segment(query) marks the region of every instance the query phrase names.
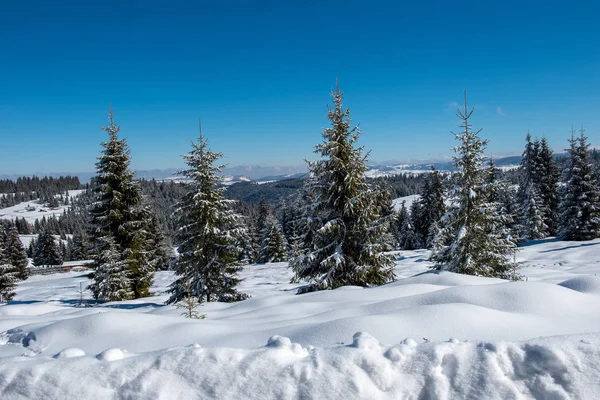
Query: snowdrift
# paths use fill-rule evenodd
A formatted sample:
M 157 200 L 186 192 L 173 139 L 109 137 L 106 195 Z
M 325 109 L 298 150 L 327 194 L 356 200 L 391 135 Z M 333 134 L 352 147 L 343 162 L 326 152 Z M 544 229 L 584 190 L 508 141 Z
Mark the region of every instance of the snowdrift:
M 15 300 L 0 307 L 0 399 L 72 399 L 283 398 L 316 398 L 513 399 L 524 398 L 555 399 L 600 399 L 600 240 L 568 243 L 551 239 L 534 242 L 522 248 L 517 260 L 522 263 L 523 282 L 430 272 L 427 251 L 402 251 L 396 262 L 398 281 L 373 288 L 347 287 L 295 296 L 298 285 L 289 283 L 291 275 L 286 263 L 245 266 L 240 290 L 251 295 L 252 299 L 235 303 L 208 303 L 198 309 L 208 317 L 202 320 L 186 320 L 175 307 L 163 305 L 168 296 L 164 292 L 174 278 L 171 272 L 157 272 L 153 297 L 77 308 L 79 286 L 90 282 L 84 274 L 70 273 L 32 277 L 19 284 Z
M 384 346 L 369 334 L 360 332 L 354 335 L 352 345 L 327 348 L 304 347 L 284 337 L 273 336 L 265 347 L 252 349 L 203 348 L 198 345 L 137 355 L 128 354 L 119 349 L 111 349 L 96 356 L 84 355 L 82 350 L 72 349 L 59 353 L 52 359 L 4 364 L 0 365 L 0 398 L 5 399 L 163 399 L 290 399 L 295 398 L 428 399 L 512 399 L 527 398 L 550 399 L 592 399 L 600 397 L 600 335 L 596 334 L 531 340 L 520 343 L 498 342 L 460 342 L 454 339 L 444 343 L 417 343 L 410 338 L 395 346 Z

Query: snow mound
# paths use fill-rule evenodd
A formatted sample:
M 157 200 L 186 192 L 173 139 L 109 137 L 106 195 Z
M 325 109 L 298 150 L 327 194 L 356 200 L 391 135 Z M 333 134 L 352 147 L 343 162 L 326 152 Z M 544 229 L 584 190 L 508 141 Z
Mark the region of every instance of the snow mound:
M 113 348 L 105 350 L 96 356 L 97 359 L 103 361 L 112 361 L 121 360 L 127 357 L 126 353 L 128 353 L 126 351 L 118 348 Z
M 58 359 L 82 357 L 86 355 L 84 351 L 78 348 L 67 348 L 54 355 L 53 358 Z
M 76 398 L 96 399 L 115 398 L 140 399 L 206 398 L 278 399 L 285 398 L 337 398 L 380 399 L 416 398 L 427 399 L 467 399 L 543 398 L 547 399 L 600 398 L 600 334 L 553 337 L 522 342 L 460 342 L 456 340 L 446 342 L 417 344 L 410 340 L 391 346 L 383 345 L 367 333 L 355 333 L 353 345 L 311 349 L 296 353 L 288 351 L 294 346 L 289 338 L 271 337 L 266 347 L 250 349 L 184 347 L 132 356 L 114 364 L 104 364 L 91 357 L 0 364 L 0 392 L 5 399 L 36 398 L 53 399 Z
M 582 276 L 569 279 L 558 284 L 560 286 L 579 292 L 583 293 L 587 293 L 600 294 L 600 277 L 594 276 Z

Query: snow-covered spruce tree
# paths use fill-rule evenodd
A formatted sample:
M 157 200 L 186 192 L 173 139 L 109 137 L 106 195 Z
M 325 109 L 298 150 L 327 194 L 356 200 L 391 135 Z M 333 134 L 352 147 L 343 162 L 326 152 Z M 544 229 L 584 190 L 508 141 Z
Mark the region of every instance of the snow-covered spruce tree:
M 402 250 L 401 243 L 403 241 L 402 237 L 402 233 L 405 222 L 407 219 L 410 223 L 410 215 L 406 207 L 406 201 L 402 201 L 400 208 L 396 214 L 392 227 L 392 231 L 394 238 L 394 248 L 397 250 Z
M 272 213 L 269 213 L 266 218 L 263 225 L 263 230 L 261 234 L 261 246 L 258 257 L 258 263 L 282 262 L 288 260 L 287 242 L 282 232 L 281 226 L 279 222 Z
M 151 213 L 143 203 L 143 198 L 138 182 L 134 181 L 134 174 L 130 169 L 130 151 L 125 139 L 119 139 L 118 134 L 121 128 L 115 124 L 113 109 L 109 113 L 109 124 L 102 128 L 109 136 L 109 141 L 101 143 L 104 148 L 96 164 L 97 175 L 94 179 L 94 193 L 97 199 L 90 209 L 91 225 L 90 237 L 93 251 L 94 267 L 98 269 L 112 271 L 112 266 L 101 266 L 100 262 L 106 259 L 100 254 L 110 248 L 110 254 L 117 253 L 118 257 L 114 262 L 127 264 L 126 271 L 118 275 L 127 282 L 119 283 L 103 274 L 98 274 L 90 288 L 96 299 L 105 299 L 97 296 L 103 293 L 110 293 L 110 300 L 124 300 L 148 295 L 153 279 L 155 263 L 151 256 L 155 248 L 155 244 L 145 240 L 151 223 L 150 219 Z M 126 294 L 131 297 L 116 298 L 113 293 Z M 113 291 L 106 286 L 110 284 L 116 285 Z M 129 290 L 123 290 L 124 285 L 129 285 Z
M 548 227 L 548 231 L 549 235 L 556 235 L 557 231 L 558 217 L 557 213 L 559 201 L 558 191 L 560 175 L 555 161 L 553 152 L 550 148 L 545 137 L 543 137 L 540 142 L 539 160 L 540 180 L 540 195 L 542 199 L 546 213 L 544 222 Z
M 402 219 L 402 224 L 400 228 L 399 235 L 399 248 L 402 250 L 413 250 L 419 248 L 421 244 L 418 237 L 413 225 L 413 220 L 412 215 L 407 212 L 406 217 Z M 418 203 L 414 202 L 410 209 L 414 211 L 414 204 Z
M 311 211 L 311 221 L 320 221 L 309 249 L 290 263 L 295 275 L 294 281 L 309 281 L 308 290 L 330 289 L 345 285 L 354 285 L 363 286 L 383 284 L 394 279 L 393 264 L 390 257 L 382 252 L 384 245 L 381 238 L 387 227 L 387 221 L 383 220 L 379 214 L 380 210 L 377 206 L 377 193 L 367 184 L 365 176 L 367 155 L 362 155 L 363 148 L 354 146 L 360 134 L 358 127 L 351 128 L 349 110 L 342 107 L 343 96 L 336 83 L 336 89 L 332 93 L 334 107 L 328 109 L 328 117 L 332 126 L 323 130 L 323 142 L 315 146 L 315 152 L 324 158 L 314 162 L 308 162 L 310 178 L 306 181 L 312 198 L 310 205 Z
M 18 268 L 10 263 L 10 259 L 8 255 L 7 246 L 8 238 L 4 226 L 0 223 L 0 302 L 5 302 L 11 300 L 15 295 L 16 286 L 19 279 L 20 272 Z
M 521 240 L 541 239 L 548 236 L 548 227 L 545 222 L 548 219 L 546 205 L 541 195 L 541 186 L 543 170 L 541 159 L 541 142 L 537 139 L 531 142 L 531 133 L 527 132 L 525 139 L 525 147 L 519 168 L 520 178 L 518 196 L 521 210 L 519 214 L 519 235 Z
M 78 230 L 74 232 L 71 253 L 71 258 L 74 260 L 84 260 L 88 259 L 88 245 L 86 237 L 82 230 Z
M 596 166 L 590 160 L 589 146 L 583 128 L 576 139 L 574 131 L 571 133 L 568 164 L 566 170 L 566 182 L 563 197 L 560 206 L 559 234 L 563 240 L 589 240 L 600 237 L 600 191 Z
M 410 211 L 410 225 L 409 230 L 413 235 L 411 249 L 417 249 L 425 247 L 428 230 L 429 228 L 426 214 L 420 201 L 415 201 L 411 204 Z M 410 248 L 405 247 L 406 250 Z
M 530 181 L 525 192 L 522 207 L 522 214 L 521 218 L 522 224 L 520 229 L 522 241 L 540 239 L 546 237 L 548 228 L 544 221 L 543 204 L 537 185 Z
M 185 299 L 188 294 L 188 284 L 191 285 L 191 295 L 202 301 L 217 301 L 230 302 L 244 299 L 249 297 L 235 290 L 240 281 L 237 275 L 241 268 L 239 260 L 240 250 L 239 239 L 247 229 L 241 223 L 242 217 L 233 211 L 233 200 L 224 198 L 224 188 L 218 186 L 221 181 L 220 174 L 223 166 L 213 165 L 223 155 L 210 150 L 206 139 L 201 132 L 197 143 L 192 142 L 192 151 L 182 157 L 189 168 L 178 173 L 189 179 L 188 191 L 176 207 L 175 216 L 178 228 L 175 239 L 179 247 L 180 256 L 175 266 L 175 270 L 178 278 L 169 288 L 171 295 L 167 303 L 174 303 Z
M 19 272 L 18 279 L 21 280 L 25 280 L 29 275 L 27 255 L 23 245 L 19 237 L 19 234 L 16 226 L 12 226 L 9 230 L 6 238 L 7 238 L 5 247 L 6 249 L 6 255 L 10 264 L 17 268 Z
M 390 251 L 394 249 L 395 243 L 395 239 L 393 233 L 393 226 L 395 222 L 396 214 L 393 204 L 391 192 L 389 186 L 384 186 L 382 183 L 374 187 L 376 195 L 376 200 L 375 200 L 381 222 L 385 225 L 382 230 L 381 242 L 383 251 Z
M 42 266 L 61 265 L 63 261 L 59 249 L 59 247 L 49 229 L 45 229 L 42 233 L 39 234 L 33 259 L 34 266 Z
M 480 140 L 479 131 L 472 131 L 469 120 L 474 110 L 468 110 L 465 91 L 465 104 L 464 111 L 458 110 L 457 116 L 462 120 L 462 132 L 454 135 L 461 144 L 453 149 L 457 154 L 454 158 L 454 165 L 457 171 L 454 177 L 454 184 L 449 193 L 451 202 L 448 212 L 440 220 L 440 230 L 434 241 L 431 259 L 435 264 L 435 269 L 480 276 L 508 278 L 513 278 L 515 266 L 512 261 L 516 246 L 508 229 L 504 226 L 505 218 L 498 203 L 489 201 L 489 192 L 492 188 L 489 182 L 490 169 L 484 166 L 484 153 L 488 140 Z
M 427 231 L 427 236 L 425 239 L 425 248 L 431 248 L 434 239 L 439 229 L 438 222 L 445 213 L 446 206 L 444 202 L 445 196 L 445 186 L 441 174 L 432 166 L 432 173 L 427 177 L 425 189 L 420 200 L 426 221 Z
M 94 273 L 94 283 L 89 287 L 95 299 L 101 299 L 107 301 L 118 301 L 134 298 L 128 261 L 123 259 L 120 249 L 116 245 L 112 236 L 107 235 L 99 238 L 99 242 L 97 245 L 94 262 L 96 265 L 96 269 Z
M 286 202 L 283 212 L 284 217 L 282 227 L 289 248 L 290 258 L 293 259 L 297 258 L 301 254 L 303 247 L 303 240 L 302 227 L 304 223 L 303 219 L 304 215 L 302 214 L 303 206 L 300 196 L 296 196 L 293 200 Z

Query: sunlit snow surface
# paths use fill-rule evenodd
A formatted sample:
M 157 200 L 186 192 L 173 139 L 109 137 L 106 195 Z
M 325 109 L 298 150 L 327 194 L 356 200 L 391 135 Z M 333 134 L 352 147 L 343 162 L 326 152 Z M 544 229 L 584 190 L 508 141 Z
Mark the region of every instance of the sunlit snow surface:
M 550 239 L 522 247 L 518 257 L 525 280 L 516 282 L 429 272 L 428 251 L 406 251 L 398 254 L 396 282 L 370 289 L 344 287 L 337 290 L 295 295 L 298 284 L 289 284 L 291 276 L 286 263 L 245 266 L 241 290 L 253 298 L 239 303 L 209 303 L 199 308 L 208 318 L 192 321 L 180 316 L 182 310 L 163 305 L 169 294 L 164 293 L 174 276 L 169 272 L 159 272 L 153 290 L 156 296 L 134 301 L 108 303 L 87 308 L 77 308 L 79 283 L 90 283 L 82 273 L 35 276 L 20 284 L 15 301 L 0 307 L 0 399 L 124 398 L 129 399 L 222 398 L 421 398 L 426 399 L 483 398 L 600 398 L 600 240 L 585 242 L 563 242 Z

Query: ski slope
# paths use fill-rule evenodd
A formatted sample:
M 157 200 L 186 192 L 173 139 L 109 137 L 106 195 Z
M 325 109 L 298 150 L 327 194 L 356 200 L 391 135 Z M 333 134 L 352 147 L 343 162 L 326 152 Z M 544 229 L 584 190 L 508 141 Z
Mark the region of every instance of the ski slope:
M 253 296 L 251 300 L 235 303 L 209 303 L 199 308 L 208 318 L 188 321 L 174 306 L 165 306 L 166 290 L 173 277 L 171 272 L 158 272 L 153 297 L 84 308 L 75 307 L 80 281 L 84 285 L 90 281 L 82 274 L 72 273 L 32 277 L 19 285 L 16 301 L 0 306 L 0 399 L 43 398 L 51 399 L 84 398 L 170 399 L 179 398 L 350 398 L 495 399 L 517 398 L 588 399 L 600 397 L 600 241 L 566 242 L 548 239 L 524 246 L 518 256 L 525 279 L 519 282 L 429 272 L 428 251 L 405 251 L 398 255 L 396 282 L 373 288 L 344 287 L 337 290 L 295 295 L 296 284 L 289 284 L 291 275 L 285 263 L 245 266 L 241 290 Z

